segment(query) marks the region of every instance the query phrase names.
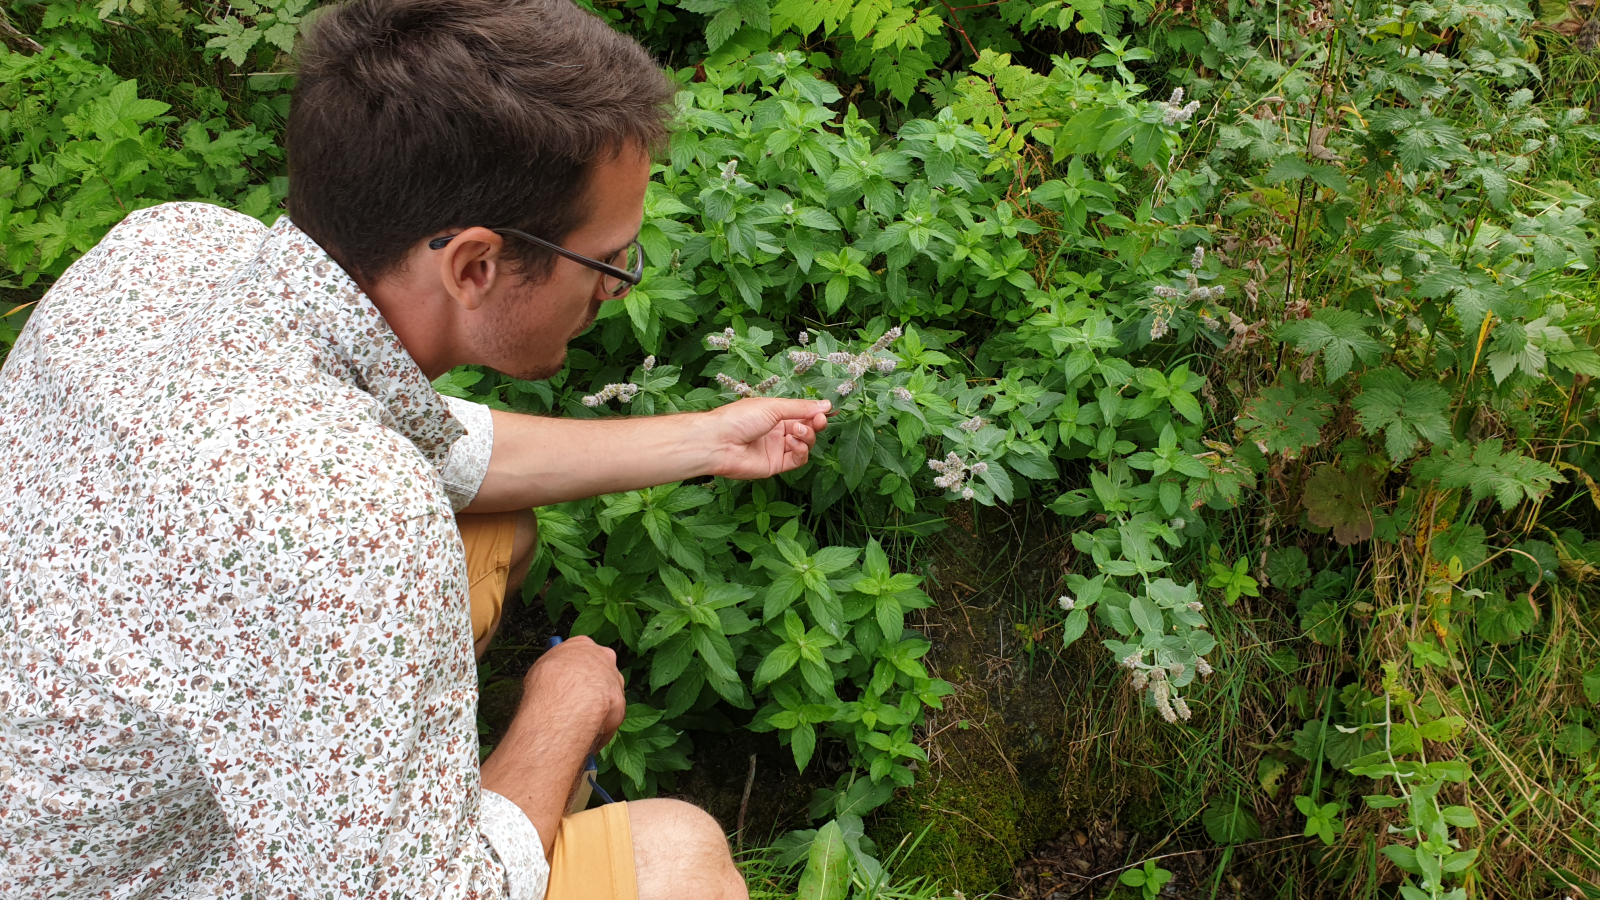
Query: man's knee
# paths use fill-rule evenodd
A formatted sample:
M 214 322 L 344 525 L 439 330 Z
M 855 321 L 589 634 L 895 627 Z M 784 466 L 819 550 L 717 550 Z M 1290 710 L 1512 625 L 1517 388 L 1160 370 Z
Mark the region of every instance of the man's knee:
M 744 900 L 748 895 L 742 878 L 733 862 L 726 836 L 717 820 L 698 806 L 666 798 L 629 802 L 630 827 L 633 835 L 635 862 L 641 900 Z

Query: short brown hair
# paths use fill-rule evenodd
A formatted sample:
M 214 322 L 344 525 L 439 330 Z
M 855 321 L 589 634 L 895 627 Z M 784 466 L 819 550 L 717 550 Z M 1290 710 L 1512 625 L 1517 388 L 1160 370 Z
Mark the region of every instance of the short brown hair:
M 558 243 L 585 218 L 580 204 L 589 164 L 611 158 L 628 144 L 655 147 L 665 135 L 671 84 L 639 44 L 566 0 L 350 0 L 321 13 L 303 43 L 288 125 L 289 211 L 295 223 L 354 275 L 369 280 L 388 274 L 417 242 L 443 230 L 475 226 L 517 228 Z M 530 277 L 543 277 L 553 256 L 526 241 L 507 241 L 507 247 Z

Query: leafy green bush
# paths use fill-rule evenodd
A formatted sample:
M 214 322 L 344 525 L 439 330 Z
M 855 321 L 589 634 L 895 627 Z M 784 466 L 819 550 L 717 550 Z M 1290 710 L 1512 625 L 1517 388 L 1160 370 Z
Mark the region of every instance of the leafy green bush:
M 31 56 L 0 49 L 0 141 L 6 146 L 0 163 L 0 220 L 7 266 L 22 288 L 59 275 L 78 255 L 94 246 L 111 227 L 132 211 L 176 199 L 202 200 L 227 205 L 257 217 L 274 218 L 287 183 L 258 183 L 250 164 L 282 157 L 275 139 L 252 124 L 236 127 L 221 115 L 177 121 L 167 103 L 139 96 L 137 81 L 120 77 L 108 67 L 55 48 Z

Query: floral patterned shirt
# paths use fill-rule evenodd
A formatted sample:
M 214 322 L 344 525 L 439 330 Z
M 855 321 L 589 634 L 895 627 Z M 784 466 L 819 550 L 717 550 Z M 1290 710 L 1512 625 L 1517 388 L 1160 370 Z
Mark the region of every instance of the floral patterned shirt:
M 240 214 L 201 204 L 171 204 L 134 213 L 69 270 L 39 304 L 0 376 L 0 682 L 0 897 L 459 898 L 542 898 L 549 873 L 536 830 L 512 802 L 479 788 L 476 694 L 464 551 L 452 514 L 481 483 L 486 446 L 451 459 L 464 428 L 354 281 L 286 217 L 270 230 Z

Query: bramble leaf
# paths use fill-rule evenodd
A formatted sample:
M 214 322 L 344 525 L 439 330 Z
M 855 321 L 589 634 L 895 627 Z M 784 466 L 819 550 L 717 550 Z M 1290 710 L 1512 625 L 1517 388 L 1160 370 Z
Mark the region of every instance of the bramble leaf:
M 1446 489 L 1470 489 L 1473 500 L 1477 501 L 1494 494 L 1503 509 L 1509 511 L 1524 499 L 1537 500 L 1546 495 L 1553 483 L 1565 483 L 1566 479 L 1553 467 L 1539 460 L 1524 456 L 1514 450 L 1506 452 L 1499 441 L 1485 441 L 1474 448 L 1464 442 L 1453 443 L 1447 450 L 1436 446 L 1431 456 L 1415 461 L 1412 472 L 1420 479 L 1437 481 Z
M 1484 641 L 1495 644 L 1509 644 L 1518 641 L 1530 630 L 1537 619 L 1537 611 L 1529 599 L 1516 596 L 1509 597 L 1494 590 L 1479 598 L 1476 613 L 1476 624 L 1479 635 Z
M 1312 318 L 1287 322 L 1278 328 L 1276 337 L 1292 343 L 1303 352 L 1310 354 L 1319 352 L 1323 354 L 1326 383 L 1334 383 L 1349 371 L 1355 359 L 1370 364 L 1381 358 L 1381 346 L 1363 328 L 1367 318 L 1358 313 L 1333 307 L 1324 307 L 1316 312 Z
M 1351 402 L 1366 434 L 1384 433 L 1386 451 L 1395 463 L 1405 462 L 1423 439 L 1440 444 L 1449 440 L 1449 427 L 1446 415 L 1449 399 L 1447 392 L 1436 382 L 1414 380 L 1396 368 L 1384 368 L 1361 378 L 1362 393 Z
M 1292 457 L 1307 447 L 1315 446 L 1321 442 L 1320 429 L 1327 423 L 1331 407 L 1329 393 L 1314 387 L 1303 387 L 1291 380 L 1281 385 L 1264 389 L 1260 395 L 1249 402 L 1240 417 L 1239 426 L 1255 440 L 1264 443 L 1266 453 L 1283 453 Z

